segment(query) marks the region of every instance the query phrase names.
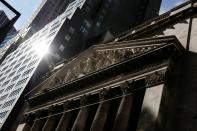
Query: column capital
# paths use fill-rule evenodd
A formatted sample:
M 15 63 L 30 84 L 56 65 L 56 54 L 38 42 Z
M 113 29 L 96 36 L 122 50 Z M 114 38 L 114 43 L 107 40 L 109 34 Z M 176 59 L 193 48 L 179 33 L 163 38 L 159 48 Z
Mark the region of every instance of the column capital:
M 55 110 L 55 105 L 53 105 L 49 107 L 48 112 L 50 114 L 52 114 Z
M 70 108 L 71 106 L 71 100 L 68 100 L 64 102 L 63 105 L 64 110 L 66 110 Z
M 131 85 L 132 85 L 132 82 L 125 81 L 125 82 L 121 84 L 121 89 L 123 93 L 124 94 L 131 93 L 132 88 L 133 89 Z
M 104 88 L 100 91 L 99 96 L 100 100 L 104 100 L 108 98 L 109 94 L 109 89 Z
M 23 114 L 22 122 L 26 122 L 27 123 L 31 121 L 31 114 L 25 114 L 24 116 Z
M 85 106 L 87 103 L 87 95 L 84 95 L 80 97 L 80 104 L 81 106 Z
M 41 117 L 42 114 L 44 110 L 39 110 L 35 112 L 35 117 L 37 118 Z

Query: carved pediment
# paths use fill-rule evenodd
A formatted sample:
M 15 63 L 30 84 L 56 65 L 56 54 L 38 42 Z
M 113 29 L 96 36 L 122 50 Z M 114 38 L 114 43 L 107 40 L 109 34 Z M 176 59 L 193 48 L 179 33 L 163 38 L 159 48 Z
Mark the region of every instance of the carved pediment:
M 84 76 L 110 66 L 134 57 L 147 52 L 155 49 L 166 44 L 167 43 L 162 43 L 158 41 L 152 41 L 152 43 L 145 41 L 139 41 L 135 44 L 132 40 L 132 42 L 127 42 L 115 44 L 98 45 L 92 47 L 86 51 L 80 54 L 79 56 L 68 63 L 60 70 L 52 76 L 46 81 L 40 85 L 42 90 L 47 88 L 51 88 L 63 83 L 65 83 Z

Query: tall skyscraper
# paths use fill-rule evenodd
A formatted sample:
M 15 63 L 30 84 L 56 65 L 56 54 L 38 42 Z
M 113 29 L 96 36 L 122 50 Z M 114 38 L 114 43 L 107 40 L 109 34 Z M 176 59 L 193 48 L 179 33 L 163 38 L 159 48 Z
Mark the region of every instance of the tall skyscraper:
M 64 12 L 68 4 L 68 1 L 70 0 L 42 0 L 41 4 L 39 6 L 31 17 L 28 21 L 27 25 L 25 26 L 30 27 L 31 27 L 29 34 L 30 35 L 31 35 L 43 28 L 44 26 L 53 20 L 59 15 Z
M 71 19 L 76 10 L 77 9 L 82 7 L 85 2 L 85 0 L 83 0 L 79 2 L 76 2 L 77 5 L 69 12 L 67 11 L 58 17 L 50 23 L 46 25 L 43 29 L 36 33 L 29 39 L 19 45 L 16 50 L 8 55 L 2 63 L 0 67 L 0 127 L 7 126 L 3 124 L 7 121 L 6 120 L 11 118 L 14 116 L 10 116 L 10 113 L 14 114 L 16 112 L 12 112 L 17 102 L 20 98 L 24 98 L 21 95 L 25 89 L 25 88 L 29 82 L 29 85 L 32 81 L 34 85 L 36 83 L 33 80 L 30 82 L 31 77 L 33 79 L 32 76 L 36 74 L 40 75 L 40 71 L 44 70 L 41 67 L 39 71 L 35 69 L 42 63 L 42 59 L 50 46 L 56 46 L 59 45 L 56 42 L 57 35 L 60 31 L 61 27 L 65 22 L 66 19 Z M 57 54 L 51 54 L 52 52 L 48 54 L 56 57 Z M 53 60 L 50 59 L 52 64 Z M 55 49 L 54 47 L 51 50 Z

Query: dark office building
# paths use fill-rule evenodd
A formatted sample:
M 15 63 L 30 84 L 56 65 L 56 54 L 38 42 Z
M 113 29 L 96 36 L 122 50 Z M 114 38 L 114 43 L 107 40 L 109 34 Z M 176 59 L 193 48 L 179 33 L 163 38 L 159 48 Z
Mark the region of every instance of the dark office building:
M 158 15 L 158 13 L 161 2 L 157 0 L 153 1 L 149 1 L 144 3 L 142 2 L 130 1 L 132 0 L 120 1 L 118 2 L 115 0 L 87 0 L 85 2 L 83 6 L 77 9 L 76 8 L 78 5 L 75 3 L 81 3 L 85 1 L 77 0 L 70 3 L 65 12 L 66 15 L 72 14 L 72 20 L 68 17 L 60 32 L 58 36 L 59 38 L 59 43 L 61 43 L 64 49 L 61 53 L 66 53 L 64 58 L 68 58 L 75 55 L 94 44 L 96 44 L 107 41 L 111 39 L 118 34 L 143 21 L 151 18 Z M 69 13 L 76 9 L 75 13 Z M 135 6 L 135 11 L 128 9 L 133 9 Z M 150 6 L 149 2 L 154 3 Z M 119 15 L 123 13 L 125 15 Z M 139 8 L 139 11 L 136 10 Z
M 197 96 L 196 87 L 197 83 L 196 79 L 197 69 L 197 47 L 196 43 L 197 25 L 197 2 L 189 1 L 177 7 L 162 15 L 133 28 L 124 33 L 109 43 L 96 45 L 92 46 L 72 59 L 66 61 L 55 67 L 56 70 L 50 72 L 51 76 L 46 79 L 26 95 L 27 106 L 17 130 L 18 131 L 62 131 L 64 130 L 73 131 L 143 131 L 141 130 L 152 131 L 184 131 L 188 130 L 193 131 L 197 130 L 196 116 L 197 112 Z

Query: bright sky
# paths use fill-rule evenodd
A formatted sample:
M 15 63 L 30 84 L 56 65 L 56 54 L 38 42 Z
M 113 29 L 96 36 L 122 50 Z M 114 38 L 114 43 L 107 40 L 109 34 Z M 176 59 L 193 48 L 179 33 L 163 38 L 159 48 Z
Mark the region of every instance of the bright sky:
M 21 13 L 21 17 L 19 19 L 16 23 L 15 25 L 16 29 L 20 29 L 21 28 L 25 25 L 27 21 L 31 16 L 35 10 L 41 2 L 43 0 L 7 0 L 9 3 Z M 188 0 L 163 0 L 161 8 L 160 13 L 161 14 L 176 6 L 177 5 L 178 5 Z
M 27 21 L 31 16 L 41 2 L 43 0 L 7 0 L 8 3 L 12 6 L 18 11 L 22 14 L 21 15 L 19 19 L 18 20 L 15 25 L 16 29 L 20 29 L 25 25 Z
M 162 14 L 174 7 L 183 3 L 189 0 L 163 0 L 162 3 L 160 11 L 160 14 Z

